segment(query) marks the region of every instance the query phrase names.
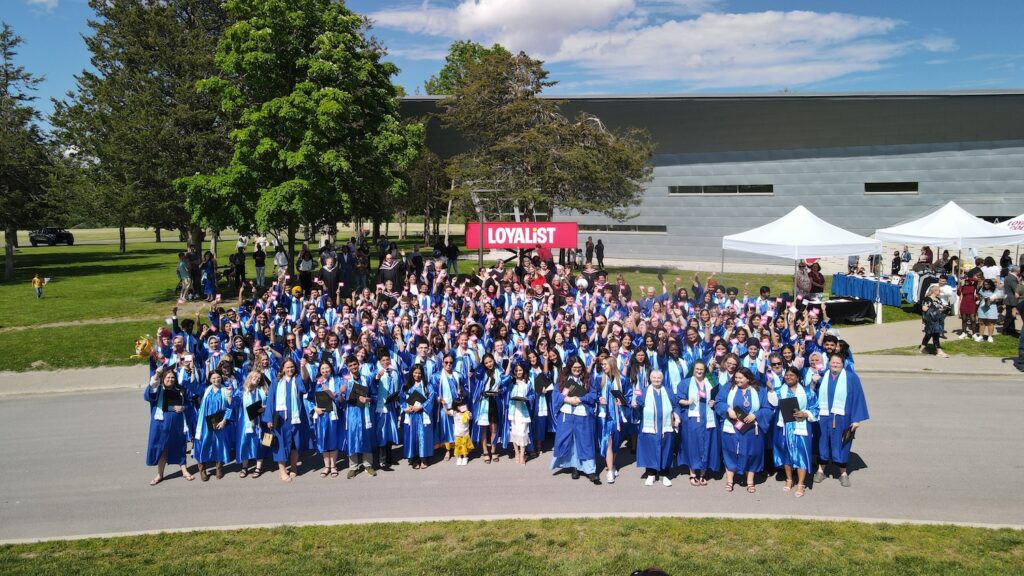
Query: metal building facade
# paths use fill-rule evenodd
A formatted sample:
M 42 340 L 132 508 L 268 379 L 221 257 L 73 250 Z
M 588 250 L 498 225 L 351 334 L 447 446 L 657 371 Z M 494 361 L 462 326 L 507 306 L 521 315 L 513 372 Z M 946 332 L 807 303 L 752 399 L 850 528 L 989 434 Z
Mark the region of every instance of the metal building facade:
M 653 177 L 631 219 L 619 223 L 597 215 L 565 214 L 557 217 L 580 222 L 581 246 L 587 235 L 604 238 L 607 256 L 663 260 L 717 261 L 721 256 L 721 236 L 760 226 L 802 204 L 824 219 L 862 235 L 916 217 L 953 199 L 978 216 L 1008 218 L 1024 213 L 1024 92 L 991 92 L 900 94 L 743 95 L 567 97 L 562 111 L 568 116 L 583 111 L 596 115 L 610 128 L 633 126 L 648 129 L 656 144 Z M 428 145 L 443 157 L 457 152 L 462 143 L 435 123 L 428 130 Z M 406 98 L 402 112 L 416 116 L 435 109 L 436 101 L 431 98 Z M 866 182 L 881 187 L 882 193 L 865 191 Z M 729 254 L 729 260 L 746 259 L 742 254 Z

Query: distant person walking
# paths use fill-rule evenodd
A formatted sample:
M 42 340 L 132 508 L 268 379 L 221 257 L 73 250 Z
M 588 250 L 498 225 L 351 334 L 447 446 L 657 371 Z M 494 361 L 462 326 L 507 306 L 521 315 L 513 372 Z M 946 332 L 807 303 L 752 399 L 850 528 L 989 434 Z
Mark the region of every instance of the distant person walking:
M 594 255 L 595 245 L 592 236 L 588 236 L 587 240 L 585 244 L 585 264 L 592 264 Z
M 605 246 L 602 239 L 598 239 L 594 249 L 598 264 L 599 269 L 604 269 L 604 264 Z
M 36 274 L 32 280 L 32 285 L 35 291 L 37 299 L 43 299 L 43 287 L 45 283 L 38 273 Z
M 180 292 L 178 302 L 183 304 L 186 299 L 191 299 L 190 290 L 192 285 L 192 281 L 188 266 L 187 257 L 185 252 L 180 252 L 178 256 L 179 258 L 179 262 L 177 268 L 177 275 L 179 279 Z

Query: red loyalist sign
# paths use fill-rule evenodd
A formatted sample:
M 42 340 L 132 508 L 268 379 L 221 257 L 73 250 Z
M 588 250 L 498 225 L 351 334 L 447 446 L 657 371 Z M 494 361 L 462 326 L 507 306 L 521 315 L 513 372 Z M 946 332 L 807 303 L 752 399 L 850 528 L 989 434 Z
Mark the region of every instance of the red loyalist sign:
M 578 225 L 574 222 L 485 222 L 483 232 L 483 249 L 522 248 L 533 248 L 537 245 L 548 248 L 576 248 L 578 239 Z M 466 245 L 468 249 L 478 249 L 480 242 L 480 230 L 478 222 L 467 222 L 466 227 Z

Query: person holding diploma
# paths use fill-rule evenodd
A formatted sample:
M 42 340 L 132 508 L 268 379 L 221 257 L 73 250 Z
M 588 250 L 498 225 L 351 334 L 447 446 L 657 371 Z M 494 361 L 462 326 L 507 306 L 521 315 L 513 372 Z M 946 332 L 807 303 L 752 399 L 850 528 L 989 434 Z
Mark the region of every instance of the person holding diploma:
M 675 434 L 681 422 L 676 396 L 667 386 L 663 386 L 664 374 L 659 370 L 655 370 L 650 373 L 650 386 L 640 395 L 632 399 L 632 405 L 641 415 L 638 433 L 637 466 L 646 468 L 645 486 L 652 486 L 660 475 L 663 485 L 667 487 L 673 485 L 668 475 L 672 462 L 673 451 L 675 447 Z
M 765 390 L 758 388 L 756 377 L 749 368 L 740 368 L 734 373 L 731 387 L 721 387 L 715 400 L 715 411 L 722 420 L 722 434 L 721 439 L 723 458 L 726 470 L 726 492 L 732 492 L 734 488 L 734 479 L 736 474 L 745 474 L 748 493 L 756 493 L 755 474 L 763 470 L 764 450 L 764 439 L 772 411 Z
M 441 369 L 434 377 L 434 387 L 437 392 L 436 404 L 435 445 L 443 444 L 445 449 L 444 461 L 450 461 L 455 441 L 455 422 L 456 414 L 454 410 L 456 400 L 464 396 L 465 384 L 460 373 L 454 371 L 455 361 L 454 356 L 450 354 L 443 357 L 441 361 Z
M 520 362 L 513 364 L 512 373 L 513 382 L 509 392 L 508 416 L 506 425 L 507 431 L 505 435 L 514 446 L 516 463 L 522 465 L 526 464 L 525 450 L 530 443 L 530 432 L 531 422 L 530 407 L 536 400 L 536 393 L 533 385 L 527 374 L 526 366 Z
M 803 497 L 805 490 L 805 478 L 812 465 L 812 455 L 813 439 L 810 422 L 816 421 L 819 413 L 816 394 L 802 383 L 800 370 L 791 366 L 784 371 L 784 385 L 777 389 L 779 404 L 776 426 L 773 435 L 775 469 L 784 467 L 786 478 L 785 492 L 793 489 L 793 468 L 797 470 L 796 497 Z
M 398 419 L 400 388 L 400 373 L 392 365 L 390 356 L 384 348 L 377 348 L 377 371 L 374 376 L 376 393 L 375 398 L 375 426 L 376 446 L 378 447 L 380 468 L 389 471 L 392 465 L 391 452 L 394 445 L 399 443 L 398 426 Z
M 324 468 L 320 474 L 321 478 L 329 477 L 336 478 L 339 474 L 337 466 L 338 451 L 343 429 L 343 421 L 340 417 L 338 406 L 342 386 L 341 379 L 334 376 L 333 366 L 329 362 L 323 361 L 319 364 L 315 380 L 311 377 L 307 368 L 307 360 L 303 357 L 300 370 L 305 388 L 310 391 L 307 406 L 312 422 L 315 450 L 323 456 Z
M 508 378 L 497 365 L 492 355 L 487 352 L 474 372 L 471 389 L 471 396 L 475 425 L 471 432 L 474 443 L 480 442 L 484 463 L 499 462 L 499 457 L 495 445 L 499 443 L 499 435 L 505 424 L 508 401 L 506 395 Z
M 606 483 L 613 484 L 619 473 L 615 463 L 615 458 L 623 440 L 631 434 L 632 425 L 630 421 L 632 390 L 627 381 L 619 372 L 617 362 L 606 354 L 602 354 L 598 360 L 600 370 L 593 373 L 593 380 L 599 388 L 599 394 L 597 412 L 598 452 L 604 456 L 606 467 Z
M 844 357 L 834 353 L 829 359 L 829 371 L 826 378 L 822 378 L 817 397 L 818 403 L 819 439 L 818 446 L 819 462 L 818 469 L 814 476 L 814 483 L 824 482 L 825 478 L 825 467 L 830 461 L 840 468 L 840 482 L 843 487 L 851 487 L 847 466 L 854 436 L 862 422 L 870 419 L 860 380 L 853 370 L 845 367 Z
M 294 360 L 289 357 L 282 364 L 279 379 L 271 384 L 268 394 L 268 401 L 273 409 L 263 411 L 263 421 L 267 428 L 271 430 L 275 437 L 275 445 L 272 456 L 278 464 L 281 481 L 290 482 L 297 476 L 299 451 L 307 449 L 309 426 L 304 403 L 304 399 L 307 393 Z M 291 473 L 288 472 L 287 463 L 291 464 Z
M 528 366 L 528 374 L 535 392 L 535 400 L 531 405 L 530 410 L 531 426 L 530 435 L 532 447 L 530 458 L 538 458 L 544 446 L 549 431 L 553 431 L 553 415 L 551 409 L 551 395 L 554 388 L 553 380 L 545 370 L 543 361 L 537 351 L 528 348 L 526 355 Z
M 578 357 L 572 357 L 563 372 L 552 394 L 553 398 L 552 406 L 557 418 L 555 441 L 551 466 L 551 470 L 566 469 L 572 470 L 572 479 L 578 479 L 582 471 L 596 486 L 602 483 L 596 472 L 595 453 L 595 408 L 599 395 L 597 384 L 590 382 L 583 363 Z
M 237 422 L 236 429 L 237 442 L 236 447 L 236 459 L 242 464 L 238 475 L 244 479 L 249 473 L 250 460 L 255 460 L 255 467 L 252 473 L 253 478 L 257 478 L 262 475 L 262 467 L 263 459 L 268 457 L 269 451 L 267 447 L 262 444 L 263 429 L 261 425 L 262 415 L 265 409 L 267 398 L 267 389 L 261 385 L 263 381 L 263 374 L 252 370 L 245 379 L 242 388 L 236 395 Z
M 186 391 L 178 382 L 176 372 L 159 367 L 144 391 L 144 399 L 150 403 L 151 420 L 147 445 L 146 465 L 158 467 L 158 475 L 149 482 L 152 487 L 163 481 L 166 463 L 170 462 L 180 466 L 182 477 L 189 481 L 195 479 L 187 470 L 186 453 L 186 441 L 184 429 L 184 406 L 189 399 Z
M 684 410 L 680 446 L 677 461 L 679 465 L 687 467 L 690 473 L 689 482 L 691 486 L 707 486 L 707 472 L 721 469 L 721 452 L 717 428 L 718 424 L 714 409 L 715 403 L 715 387 L 707 372 L 707 367 L 703 360 L 697 360 L 693 366 L 693 375 L 680 387 L 679 404 Z
M 193 451 L 199 464 L 200 479 L 204 482 L 208 480 L 207 463 L 214 461 L 218 480 L 223 477 L 223 465 L 230 462 L 233 442 L 230 430 L 230 423 L 233 417 L 232 402 L 233 391 L 222 386 L 223 379 L 219 372 L 211 372 L 208 378 L 209 384 L 205 391 L 200 405 Z
M 345 443 L 347 447 L 350 463 L 346 478 L 351 480 L 363 469 L 372 477 L 376 476 L 375 452 L 376 448 L 376 434 L 374 428 L 374 400 L 377 387 L 372 385 L 371 379 L 363 375 L 358 357 L 354 355 L 348 357 L 346 361 L 347 373 L 343 374 L 344 388 L 347 388 L 346 401 L 348 405 L 345 412 L 346 419 L 345 426 L 346 438 Z
M 425 372 L 422 365 L 417 364 L 413 366 L 408 375 L 401 396 L 401 409 L 403 413 L 403 455 L 414 469 L 427 469 L 428 459 L 433 456 L 435 432 L 432 416 L 435 412 L 436 390 L 427 383 Z

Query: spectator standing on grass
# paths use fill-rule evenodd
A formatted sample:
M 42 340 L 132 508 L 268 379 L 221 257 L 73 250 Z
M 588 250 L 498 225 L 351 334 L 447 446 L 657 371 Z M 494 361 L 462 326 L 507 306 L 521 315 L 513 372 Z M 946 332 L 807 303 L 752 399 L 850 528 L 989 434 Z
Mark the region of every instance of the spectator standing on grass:
M 807 265 L 805 261 L 800 261 L 795 276 L 795 284 L 798 297 L 799 296 L 805 296 L 810 294 L 813 292 L 811 279 L 807 269 Z
M 979 300 L 977 282 L 975 274 L 969 272 L 958 287 L 959 304 L 959 310 L 962 326 L 960 339 L 965 339 L 974 335 L 977 331 L 977 312 Z
M 281 279 L 287 274 L 288 258 L 283 246 L 279 244 L 276 248 L 276 252 L 273 260 L 275 267 L 275 276 Z
M 189 273 L 191 277 L 191 290 L 194 298 L 198 298 L 202 292 L 203 286 L 201 281 L 202 273 L 202 259 L 196 246 L 190 243 L 186 255 L 186 259 Z
M 449 241 L 447 246 L 445 255 L 447 258 L 448 272 L 454 275 L 458 275 L 458 266 L 459 250 L 457 245 L 453 241 Z
M 1001 269 L 993 257 L 989 256 L 984 259 L 981 269 L 984 279 L 996 281 L 999 278 L 999 274 Z
M 217 291 L 217 272 L 216 261 L 211 251 L 206 251 L 203 256 L 203 260 L 200 268 L 201 272 L 202 287 L 206 302 L 213 302 Z
M 822 298 L 825 290 L 825 278 L 821 271 L 820 263 L 816 262 L 811 265 L 809 275 L 812 285 L 811 292 L 816 299 Z
M 1004 296 L 1004 319 L 1003 334 L 1009 336 L 1017 337 L 1019 333 L 1016 328 L 1016 308 L 1019 301 L 1018 293 L 1020 286 L 1018 274 L 1019 270 L 1017 266 L 1010 264 L 1007 269 L 1007 273 L 1003 280 L 1003 284 L 1002 288 Z
M 265 286 L 265 272 L 266 254 L 262 245 L 258 241 L 253 256 L 254 265 L 256 276 L 256 285 L 261 288 Z
M 604 265 L 605 245 L 603 244 L 603 240 L 599 238 L 594 248 L 595 254 L 597 260 L 597 264 L 599 269 L 603 269 Z
M 924 335 L 920 348 L 920 353 L 924 354 L 927 350 L 928 341 L 931 340 L 936 350 L 936 355 L 943 358 L 949 357 L 941 348 L 940 338 L 945 332 L 944 323 L 946 315 L 945 307 L 940 295 L 940 287 L 937 283 L 930 286 L 926 295 L 921 301 L 922 317 Z
M 594 242 L 591 236 L 588 236 L 587 240 L 585 244 L 585 263 L 590 265 L 593 261 L 595 246 Z
M 979 333 L 975 336 L 975 340 L 979 342 L 986 338 L 989 343 L 994 342 L 995 324 L 998 318 L 998 305 L 1003 300 L 1004 296 L 1003 292 L 997 287 L 995 281 L 986 277 L 982 283 L 981 289 L 979 293 L 980 303 L 978 310 L 978 318 L 981 325 Z
M 37 299 L 43 299 L 43 287 L 45 283 L 37 272 L 31 282 L 35 292 Z
M 191 285 L 191 275 L 189 274 L 187 260 L 185 252 L 179 252 L 179 262 L 177 268 L 177 276 L 179 280 L 180 291 L 178 301 L 183 302 L 187 299 L 191 299 L 190 293 Z M 37 296 L 42 298 L 41 287 L 37 289 Z M 38 279 L 38 275 L 35 277 Z
M 245 263 L 246 257 L 244 247 L 238 247 L 236 253 L 231 256 L 231 263 L 234 271 L 234 275 L 233 279 L 235 288 L 240 287 L 245 283 L 246 276 L 245 273 Z
M 298 266 L 300 285 L 304 294 L 309 294 L 312 286 L 312 271 L 315 265 L 315 261 L 306 243 L 304 246 L 299 258 Z

